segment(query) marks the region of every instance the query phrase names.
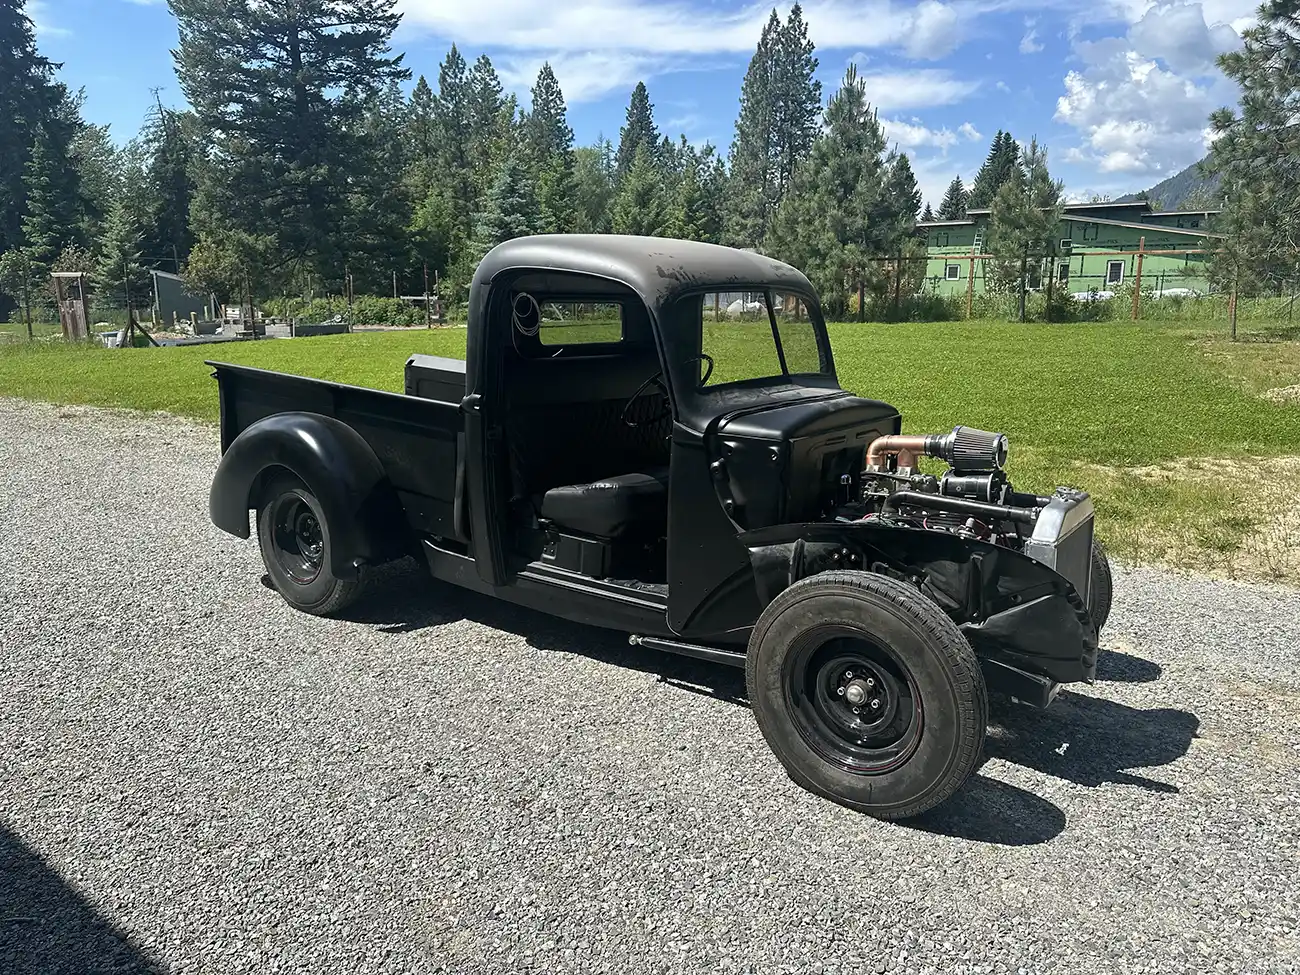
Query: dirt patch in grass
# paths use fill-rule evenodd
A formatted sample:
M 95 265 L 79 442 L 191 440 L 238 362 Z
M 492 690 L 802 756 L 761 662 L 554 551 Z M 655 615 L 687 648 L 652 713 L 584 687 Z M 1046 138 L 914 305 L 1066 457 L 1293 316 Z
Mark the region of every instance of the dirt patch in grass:
M 1300 404 L 1300 341 L 1294 333 L 1281 329 L 1267 334 L 1246 336 L 1235 343 L 1221 338 L 1197 338 L 1194 343 L 1214 371 L 1270 402 L 1284 404 Z
M 1277 403 L 1295 403 L 1300 404 L 1300 383 L 1285 387 L 1277 387 L 1266 390 L 1262 395 L 1264 399 Z
M 1103 534 L 1111 549 L 1122 558 L 1194 569 L 1224 578 L 1273 581 L 1300 585 L 1300 512 L 1294 487 L 1300 475 L 1300 456 L 1238 458 L 1182 458 L 1151 465 L 1124 468 L 1080 464 L 1080 471 L 1094 493 Z

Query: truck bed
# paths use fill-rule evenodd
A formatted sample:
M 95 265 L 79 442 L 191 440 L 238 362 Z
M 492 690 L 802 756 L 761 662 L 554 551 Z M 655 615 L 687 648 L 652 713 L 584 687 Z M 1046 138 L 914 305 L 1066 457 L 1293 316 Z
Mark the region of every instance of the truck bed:
M 332 417 L 348 425 L 365 439 L 386 471 L 413 530 L 430 535 L 464 540 L 464 530 L 458 525 L 456 500 L 462 489 L 463 423 L 458 404 L 224 363 L 209 361 L 219 385 L 222 454 L 242 431 L 263 417 L 286 412 L 312 413 Z

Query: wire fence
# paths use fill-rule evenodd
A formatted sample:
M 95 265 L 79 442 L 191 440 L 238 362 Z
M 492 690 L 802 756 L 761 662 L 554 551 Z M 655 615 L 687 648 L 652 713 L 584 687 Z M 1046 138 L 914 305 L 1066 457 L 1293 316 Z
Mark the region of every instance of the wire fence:
M 1140 248 L 1111 252 L 1093 251 L 1025 261 L 1024 288 L 992 254 L 931 253 L 874 258 L 843 288 L 848 300 L 828 303 L 827 318 L 846 321 L 879 322 L 980 320 L 1060 322 L 1147 321 L 1222 328 L 1233 335 L 1238 325 L 1255 330 L 1300 330 L 1300 276 L 1266 294 L 1236 295 L 1216 289 L 1208 277 L 1206 252 L 1200 250 L 1148 251 Z M 425 277 L 422 270 L 393 272 L 391 294 L 352 294 L 349 274 L 339 274 L 339 293 L 278 294 L 224 304 L 215 296 L 186 295 L 176 275 L 155 276 L 155 287 L 130 309 L 87 288 L 85 330 L 94 335 L 116 332 L 134 320 L 147 333 L 168 337 L 221 333 L 260 338 L 268 326 L 319 334 L 322 326 L 342 324 L 344 330 L 375 328 L 412 328 L 464 324 L 467 305 L 440 299 L 438 275 Z M 52 291 L 31 302 L 31 337 L 40 340 L 65 334 Z M 0 341 L 20 341 L 29 337 L 22 307 L 0 326 Z M 414 281 L 422 288 L 427 279 L 429 291 L 405 295 L 402 285 Z

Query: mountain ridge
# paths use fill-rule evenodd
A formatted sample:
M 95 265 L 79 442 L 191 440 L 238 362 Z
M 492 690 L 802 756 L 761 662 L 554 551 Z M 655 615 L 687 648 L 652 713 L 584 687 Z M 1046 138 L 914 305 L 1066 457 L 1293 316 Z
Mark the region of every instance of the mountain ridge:
M 1220 180 L 1217 175 L 1206 176 L 1199 168 L 1207 160 L 1208 156 L 1144 191 L 1127 194 L 1118 198 L 1115 202 L 1135 202 L 1145 197 L 1157 210 L 1168 211 L 1186 209 L 1190 206 L 1197 209 L 1218 209 L 1222 204 L 1215 197 Z

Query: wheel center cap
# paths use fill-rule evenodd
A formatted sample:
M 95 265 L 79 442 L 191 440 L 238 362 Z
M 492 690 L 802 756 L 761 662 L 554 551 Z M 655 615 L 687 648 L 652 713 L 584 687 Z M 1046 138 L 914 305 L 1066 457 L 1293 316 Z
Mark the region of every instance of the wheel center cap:
M 845 688 L 845 699 L 851 704 L 855 706 L 862 704 L 868 697 L 869 690 L 864 681 L 856 679 L 849 682 Z

